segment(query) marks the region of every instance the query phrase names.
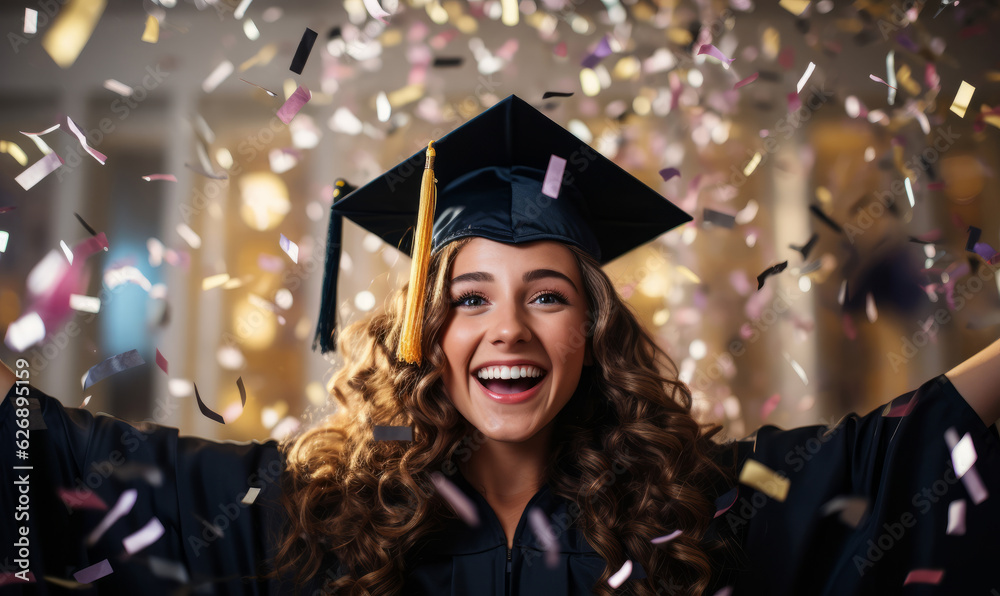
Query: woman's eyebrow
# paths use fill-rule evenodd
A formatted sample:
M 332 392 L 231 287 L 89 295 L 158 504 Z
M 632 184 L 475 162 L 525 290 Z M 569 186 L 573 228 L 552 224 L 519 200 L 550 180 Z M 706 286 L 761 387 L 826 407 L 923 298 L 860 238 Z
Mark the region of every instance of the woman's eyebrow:
M 534 281 L 539 279 L 550 278 L 555 278 L 563 280 L 570 284 L 575 291 L 579 293 L 578 289 L 572 280 L 567 276 L 561 272 L 549 269 L 537 269 L 524 273 L 523 280 L 525 283 Z
M 492 274 L 483 272 L 472 272 L 466 273 L 457 276 L 451 280 L 451 284 L 455 284 L 468 281 L 479 282 L 494 282 L 494 277 Z

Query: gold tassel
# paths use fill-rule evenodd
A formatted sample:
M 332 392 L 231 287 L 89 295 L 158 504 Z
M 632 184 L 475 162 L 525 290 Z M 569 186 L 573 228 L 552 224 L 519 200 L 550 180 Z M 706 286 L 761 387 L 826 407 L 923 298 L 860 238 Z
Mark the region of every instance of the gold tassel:
M 397 358 L 413 364 L 420 364 L 422 359 L 421 345 L 423 316 L 427 278 L 430 258 L 433 220 L 436 207 L 436 190 L 434 174 L 434 161 L 436 153 L 433 147 L 433 142 L 429 142 L 426 152 L 425 168 L 421 182 L 420 199 L 417 223 L 413 241 L 411 271 L 403 325 L 397 352 Z

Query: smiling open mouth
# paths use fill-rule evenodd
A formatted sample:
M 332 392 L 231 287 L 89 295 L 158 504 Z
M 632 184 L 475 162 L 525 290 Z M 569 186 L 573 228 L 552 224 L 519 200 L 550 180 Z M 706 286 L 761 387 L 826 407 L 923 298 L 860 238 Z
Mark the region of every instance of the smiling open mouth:
M 502 395 L 517 394 L 528 390 L 541 382 L 547 372 L 535 366 L 488 366 L 477 371 L 476 375 L 480 383 L 491 392 Z

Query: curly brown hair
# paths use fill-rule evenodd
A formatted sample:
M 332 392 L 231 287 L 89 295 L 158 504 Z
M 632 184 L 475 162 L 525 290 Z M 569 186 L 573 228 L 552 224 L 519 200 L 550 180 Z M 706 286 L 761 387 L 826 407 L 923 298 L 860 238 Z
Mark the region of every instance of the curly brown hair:
M 402 363 L 395 358 L 406 294 L 405 286 L 392 297 L 386 309 L 341 331 L 337 346 L 345 361 L 330 383 L 339 408 L 328 420 L 281 445 L 288 466 L 283 478 L 282 504 L 287 514 L 286 527 L 276 558 L 276 574 L 296 569 L 295 580 L 303 585 L 328 565 L 340 575 L 323 588 L 352 595 L 399 594 L 405 581 L 405 555 L 455 514 L 431 487 L 430 473 L 451 467 L 456 450 L 475 432 L 449 401 L 440 379 L 447 361 L 438 340 L 450 308 L 449 272 L 456 256 L 467 240 L 453 242 L 434 255 L 430 267 L 423 340 L 424 361 L 419 366 Z M 595 259 L 574 248 L 591 310 L 591 324 L 579 339 L 590 343 L 594 364 L 585 367 L 577 394 L 557 416 L 546 480 L 554 493 L 580 505 L 577 523 L 594 549 L 608 564 L 594 590 L 604 596 L 615 592 L 605 581 L 629 558 L 643 567 L 648 577 L 632 586 L 635 595 L 657 594 L 663 578 L 669 578 L 671 590 L 700 595 L 708 586 L 712 573 L 711 556 L 702 541 L 714 512 L 712 485 L 729 473 L 712 462 L 717 446 L 712 438 L 721 428 L 702 426 L 690 415 L 691 392 L 677 377 L 675 364 L 644 329 Z M 412 426 L 413 442 L 373 440 L 373 425 Z M 653 545 L 651 539 L 680 528 L 682 535 L 666 544 Z

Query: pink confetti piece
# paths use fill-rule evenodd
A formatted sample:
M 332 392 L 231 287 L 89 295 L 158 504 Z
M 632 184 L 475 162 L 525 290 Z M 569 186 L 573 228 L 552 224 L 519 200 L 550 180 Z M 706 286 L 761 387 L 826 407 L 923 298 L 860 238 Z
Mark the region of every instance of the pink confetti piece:
M 888 405 L 883 417 L 903 417 L 909 414 L 914 408 L 917 401 L 915 394 L 906 401 L 895 400 Z
M 85 135 L 72 120 L 68 115 L 67 120 L 68 127 L 74 136 L 76 136 L 83 148 L 103 166 L 106 162 L 107 158 L 104 154 L 89 146 Z
M 311 100 L 312 94 L 305 85 L 300 85 L 284 103 L 277 112 L 278 117 L 284 124 L 289 124 L 295 115 Z
M 39 182 L 62 165 L 65 161 L 54 152 L 46 155 L 30 166 L 23 172 L 14 179 L 25 190 L 29 190 Z
M 108 560 L 105 559 L 97 563 L 74 573 L 73 576 L 76 581 L 85 584 L 89 584 L 101 578 L 112 574 L 113 570 Z
M 479 521 L 478 514 L 475 506 L 464 493 L 448 480 L 444 475 L 439 472 L 435 472 L 431 474 L 431 480 L 437 490 L 446 501 L 465 523 L 471 526 L 479 526 Z
M 667 181 L 675 177 L 680 176 L 680 171 L 676 168 L 665 168 L 660 170 L 659 173 L 663 180 Z
M 392 15 L 383 9 L 376 0 L 364 0 L 364 5 L 369 15 L 376 19 L 384 24 L 387 24 L 386 18 Z
M 554 568 L 558 566 L 559 562 L 559 551 L 557 538 L 550 525 L 543 511 L 537 507 L 533 507 L 528 511 L 529 518 L 529 522 L 535 535 L 545 551 L 545 559 L 546 565 L 550 568 Z
M 152 174 L 150 175 L 142 176 L 142 179 L 146 181 L 161 181 L 177 182 L 176 176 L 172 174 Z
M 731 596 L 733 590 L 732 586 L 726 586 L 714 594 L 714 596 Z
M 287 254 L 292 261 L 297 264 L 298 254 L 299 250 L 297 245 L 282 234 L 280 234 L 279 245 L 283 251 Z
M 109 243 L 105 233 L 101 232 L 96 235 L 85 239 L 79 242 L 74 248 L 72 252 L 81 262 L 96 253 L 109 250 Z
M 897 89 L 894 87 L 887 82 L 881 78 L 873 74 L 870 74 L 869 77 L 872 80 L 881 83 L 886 86 L 893 89 Z
M 87 537 L 86 542 L 88 546 L 93 546 L 108 529 L 119 519 L 129 513 L 137 501 L 138 493 L 136 489 L 128 489 L 123 492 L 113 508 L 102 520 Z
M 27 582 L 24 579 L 25 575 L 17 575 L 13 572 L 6 572 L 0 573 L 0 586 L 15 584 L 22 585 L 26 583 L 36 583 L 36 579 L 33 573 L 29 571 L 26 575 L 27 579 Z
M 766 420 L 777 407 L 781 400 L 780 394 L 774 394 L 767 399 L 761 408 L 761 421 Z
M 841 319 L 842 327 L 846 337 L 852 341 L 857 339 L 857 331 L 852 318 L 848 313 L 843 313 Z
M 566 164 L 566 160 L 553 154 L 550 159 L 543 182 L 542 189 L 542 193 L 552 198 L 558 198 L 562 183 Z
M 966 516 L 966 501 L 963 499 L 950 502 L 948 512 L 948 524 L 946 532 L 949 535 L 964 535 L 966 530 L 965 522 Z
M 651 544 L 661 544 L 669 542 L 673 540 L 682 534 L 682 530 L 675 530 L 669 534 L 655 538 L 651 539 Z
M 16 206 L 3 206 L 1 207 L 0 208 L 0 214 L 3 214 L 7 213 L 16 209 Z
M 90 368 L 84 380 L 83 389 L 85 390 L 100 381 L 108 377 L 145 363 L 138 351 L 133 349 L 113 356 Z
M 273 273 L 280 273 L 284 268 L 284 261 L 278 256 L 261 253 L 258 257 L 258 267 L 262 270 Z
M 730 509 L 736 502 L 738 498 L 738 487 L 735 487 L 716 499 L 715 503 L 717 510 L 714 516 L 716 518 L 722 515 Z
M 559 58 L 566 58 L 568 54 L 567 43 L 563 41 L 557 44 L 553 50 L 553 53 Z
M 930 62 L 926 65 L 925 72 L 925 82 L 928 87 L 932 89 L 938 89 L 940 85 L 940 78 L 937 73 L 935 65 Z
M 165 532 L 163 525 L 155 516 L 139 530 L 131 534 L 123 539 L 123 545 L 129 554 L 134 554 L 142 550 L 157 541 Z
M 904 586 L 913 583 L 919 583 L 937 585 L 942 580 L 944 571 L 942 570 L 930 569 L 915 569 L 910 571 L 904 581 Z
M 777 60 L 779 64 L 783 69 L 788 70 L 794 66 L 795 56 L 795 52 L 793 46 L 785 46 L 779 53 Z
M 801 106 L 801 100 L 797 92 L 792 92 L 787 95 L 787 102 L 788 110 L 791 112 L 797 111 Z
M 725 54 L 715 46 L 710 44 L 702 44 L 699 49 L 697 55 L 701 55 L 706 54 L 721 61 L 728 67 L 734 60 L 725 56 Z
M 98 495 L 89 489 L 69 489 L 60 487 L 58 490 L 59 497 L 68 508 L 76 510 L 81 509 L 89 509 L 101 511 L 107 511 L 108 507 Z
M 608 584 L 613 588 L 617 588 L 623 584 L 625 580 L 629 578 L 632 572 L 633 565 L 631 560 L 626 560 L 622 567 L 608 579 Z
M 759 76 L 759 72 L 756 72 L 751 75 L 739 81 L 734 85 L 734 89 L 738 89 L 751 83 L 757 80 Z
M 165 358 L 161 353 L 157 347 L 156 352 L 156 363 L 161 369 L 164 373 L 169 375 L 168 368 L 168 362 Z

